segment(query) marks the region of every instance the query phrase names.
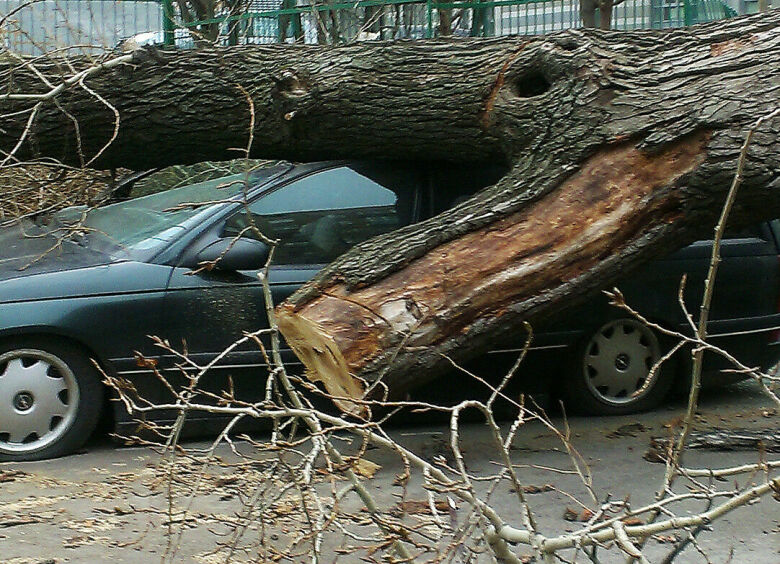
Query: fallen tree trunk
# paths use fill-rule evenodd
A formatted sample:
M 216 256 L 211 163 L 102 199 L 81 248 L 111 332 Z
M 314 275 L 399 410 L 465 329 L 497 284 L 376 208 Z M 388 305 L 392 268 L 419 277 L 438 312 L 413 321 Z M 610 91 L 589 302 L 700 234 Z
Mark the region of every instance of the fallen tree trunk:
M 678 31 L 667 36 L 664 50 L 655 50 L 640 37 L 620 36 L 621 44 L 593 42 L 589 54 L 603 63 L 572 74 L 592 80 L 587 87 L 551 97 L 535 107 L 549 131 L 527 140 L 518 135 L 513 170 L 496 187 L 436 219 L 365 244 L 336 262 L 278 309 L 280 328 L 301 359 L 335 396 L 358 397 L 381 381 L 396 395 L 450 366 L 447 357 L 466 358 L 514 336 L 516 346 L 523 342 L 522 322 L 535 321 L 604 286 L 649 257 L 694 239 L 698 227 L 711 226 L 729 185 L 744 134 L 756 119 L 774 108 L 780 80 L 777 63 L 759 62 L 758 35 L 722 36 L 723 27 L 712 26 L 693 34 Z M 780 167 L 778 119 L 758 133 L 761 141 L 753 148 L 736 214 L 742 218 L 777 215 Z M 511 131 L 521 130 L 531 100 L 544 93 L 526 97 L 504 92 L 506 76 L 496 79 L 495 120 Z M 777 46 L 779 36 L 776 23 L 763 38 Z M 528 80 L 533 71 L 525 67 L 518 80 Z M 752 54 L 736 53 L 749 44 Z M 750 55 L 757 55 L 754 66 L 747 62 Z M 680 50 L 669 47 L 678 40 Z
M 575 30 L 543 37 L 362 45 L 333 48 L 256 46 L 217 51 L 170 53 L 144 50 L 134 55 L 133 64 L 110 68 L 90 78 L 89 84 L 113 109 L 96 105 L 89 91 L 72 89 L 54 105 L 43 106 L 19 155 L 43 153 L 75 162 L 97 152 L 114 133 L 114 109 L 121 119 L 117 138 L 99 159 L 106 166 L 150 167 L 175 162 L 227 157 L 247 142 L 248 104 L 238 84 L 252 97 L 255 123 L 252 156 L 304 159 L 343 157 L 468 160 L 476 163 L 500 160 L 512 166 L 501 182 L 440 216 L 362 244 L 337 260 L 277 309 L 280 330 L 310 370 L 337 396 L 358 397 L 380 380 L 396 394 L 434 376 L 448 365 L 446 355 L 461 360 L 480 353 L 498 340 L 523 339 L 517 330 L 560 309 L 573 299 L 593 293 L 658 253 L 686 244 L 712 223 L 729 186 L 744 135 L 754 122 L 777 106 L 780 87 L 780 10 L 766 14 L 680 30 L 623 33 Z M 780 119 L 767 120 L 754 137 L 735 214 L 740 221 L 776 216 L 780 210 Z M 12 135 L 2 145 L 6 151 L 25 126 L 18 113 L 35 101 L 0 100 L 0 127 Z M 15 68 L 7 89 L 16 92 L 46 91 L 30 68 Z M 73 129 L 74 118 L 80 123 L 79 138 L 63 144 L 63 130 Z

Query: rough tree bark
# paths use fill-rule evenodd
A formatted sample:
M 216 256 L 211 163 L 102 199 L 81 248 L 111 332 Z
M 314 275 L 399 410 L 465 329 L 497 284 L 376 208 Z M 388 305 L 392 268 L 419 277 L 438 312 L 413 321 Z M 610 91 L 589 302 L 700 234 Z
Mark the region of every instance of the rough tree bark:
M 232 156 L 247 140 L 248 106 L 239 84 L 253 97 L 255 117 L 253 156 L 310 159 L 342 157 L 466 160 L 474 163 L 501 160 L 512 166 L 501 182 L 440 216 L 362 244 L 336 261 L 277 309 L 281 331 L 308 367 L 336 395 L 356 397 L 380 379 L 396 393 L 435 376 L 448 364 L 444 354 L 460 360 L 481 353 L 497 340 L 524 339 L 519 329 L 606 285 L 647 259 L 691 240 L 711 224 L 730 182 L 742 139 L 752 123 L 777 105 L 780 91 L 780 10 L 762 15 L 674 31 L 621 33 L 579 29 L 547 36 L 470 41 L 435 41 L 337 47 L 256 46 L 194 52 L 138 51 L 134 63 L 96 75 L 87 84 L 115 107 L 122 119 L 118 137 L 101 159 L 102 165 L 138 168 Z M 20 155 L 42 154 L 79 162 L 72 118 L 78 119 L 83 154 L 92 154 L 112 136 L 114 114 L 83 90 L 73 89 L 42 110 Z M 776 216 L 780 210 L 780 120 L 766 122 L 754 138 L 735 215 L 740 219 Z M 19 113 L 30 102 L 0 100 L 2 147 L 7 150 L 22 131 L 26 118 Z M 3 72 L 5 92 L 45 91 L 29 67 Z

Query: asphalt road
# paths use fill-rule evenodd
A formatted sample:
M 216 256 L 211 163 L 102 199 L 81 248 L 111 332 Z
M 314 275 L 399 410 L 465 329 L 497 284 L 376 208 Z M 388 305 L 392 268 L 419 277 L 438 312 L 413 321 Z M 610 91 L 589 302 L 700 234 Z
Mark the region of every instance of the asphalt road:
M 0 464 L 0 562 L 6 564 L 114 562 L 140 564 L 161 561 L 169 541 L 167 524 L 182 525 L 167 515 L 169 492 L 166 474 L 159 466 L 160 458 L 151 448 L 123 448 L 104 440 L 90 445 L 87 452 L 57 460 L 32 463 Z M 592 470 L 595 491 L 618 500 L 630 494 L 634 506 L 652 499 L 662 480 L 663 465 L 644 460 L 650 436 L 665 435 L 668 424 L 681 416 L 683 406 L 679 403 L 641 416 L 602 418 L 569 418 L 573 441 Z M 581 525 L 564 519 L 567 508 L 579 509 L 567 494 L 584 498 L 583 487 L 575 476 L 547 471 L 546 467 L 565 468 L 569 459 L 556 436 L 536 422 L 522 428 L 511 450 L 524 484 L 540 486 L 540 492 L 527 495 L 542 533 L 561 533 Z M 777 564 L 780 560 L 780 503 L 770 498 L 727 515 L 699 537 L 700 547 L 714 563 Z M 213 550 L 225 533 L 218 518 L 233 515 L 242 496 L 241 482 L 225 478 L 224 473 L 215 473 L 190 511 L 199 518 L 185 523 L 174 561 L 204 563 L 225 562 L 225 556 Z M 776 428 L 779 415 L 755 387 L 750 383 L 705 394 L 697 417 L 700 428 Z M 393 437 L 425 456 L 446 455 L 447 426 L 430 424 L 392 429 Z M 494 469 L 495 453 L 489 448 L 489 438 L 483 425 L 469 423 L 461 432 L 469 470 L 476 474 Z M 380 504 L 395 504 L 393 480 L 402 469 L 396 457 L 373 449 L 367 456 L 381 467 L 367 483 L 372 488 Z M 689 467 L 726 466 L 757 461 L 759 453 L 748 451 L 715 452 L 700 450 L 688 452 L 686 462 Z M 656 563 L 669 549 L 669 534 L 649 541 L 646 554 Z M 495 495 L 491 501 L 503 515 L 517 515 L 513 495 Z M 707 562 L 704 557 L 691 547 L 676 562 Z M 257 561 L 238 555 L 231 562 Z M 565 423 L 559 415 L 553 421 L 560 427 Z M 183 484 L 193 476 L 182 471 Z M 358 561 L 356 557 L 342 557 L 339 561 Z M 553 484 L 556 489 L 548 492 L 545 484 Z M 701 509 L 691 504 L 686 511 Z M 290 560 L 303 563 L 303 557 Z M 587 561 L 581 554 L 577 561 Z

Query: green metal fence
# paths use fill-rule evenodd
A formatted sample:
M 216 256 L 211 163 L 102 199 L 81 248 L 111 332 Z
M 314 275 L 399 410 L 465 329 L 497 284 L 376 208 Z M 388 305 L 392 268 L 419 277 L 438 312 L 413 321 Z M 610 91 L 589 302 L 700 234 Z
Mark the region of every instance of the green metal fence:
M 166 43 L 184 46 L 191 38 L 175 35 L 174 29 L 192 30 L 192 36 L 229 44 L 244 43 L 300 42 L 307 43 L 339 43 L 356 41 L 438 37 L 445 36 L 482 36 L 540 34 L 580 26 L 579 0 L 507 0 L 438 2 L 433 0 L 361 0 L 347 3 L 299 0 L 295 6 L 283 0 L 279 9 L 235 12 L 204 20 L 183 22 L 171 0 L 165 0 L 165 12 L 170 14 Z M 623 30 L 676 27 L 735 16 L 736 12 L 721 0 L 626 0 L 613 8 L 613 29 Z
M 151 37 L 162 29 L 163 13 L 161 0 L 0 0 L 0 49 L 7 49 L 19 54 L 35 56 L 51 50 L 63 50 L 82 53 L 99 52 L 107 48 L 115 47 L 128 38 L 143 34 Z
M 540 34 L 580 26 L 579 0 L 359 0 L 348 2 L 341 0 L 215 0 L 210 6 L 213 17 L 197 19 L 180 11 L 179 2 L 171 0 L 0 0 L 0 16 L 8 15 L 0 29 L 0 47 L 22 54 L 35 55 L 55 48 L 87 52 L 110 48 L 120 48 L 129 41 L 138 44 L 162 43 L 187 49 L 199 41 L 227 44 L 289 42 L 314 43 L 342 43 L 356 41 L 404 39 L 449 36 L 479 36 Z M 733 16 L 735 12 L 721 0 L 625 0 L 613 9 L 613 28 L 623 30 L 674 27 Z

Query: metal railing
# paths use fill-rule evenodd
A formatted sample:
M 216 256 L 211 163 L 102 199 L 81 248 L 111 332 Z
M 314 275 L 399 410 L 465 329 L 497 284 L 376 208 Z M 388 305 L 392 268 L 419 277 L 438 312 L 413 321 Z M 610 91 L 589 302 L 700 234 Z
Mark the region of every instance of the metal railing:
M 225 42 L 254 43 L 294 42 L 325 44 L 372 40 L 413 39 L 450 35 L 495 35 L 494 18 L 485 18 L 484 25 L 475 22 L 474 13 L 482 15 L 496 7 L 506 8 L 523 4 L 522 0 L 506 0 L 484 3 L 464 2 L 441 4 L 428 0 L 359 0 L 351 3 L 325 2 L 310 3 L 300 2 L 293 7 L 223 16 L 195 22 L 174 24 L 174 27 L 190 29 L 196 37 L 203 26 L 217 24 L 221 26 L 219 40 Z M 544 0 L 550 5 L 557 0 Z M 479 29 L 479 33 L 469 33 L 473 29 Z
M 43 0 L 32 3 L 25 0 L 0 0 L 0 18 L 8 16 L 0 30 L 0 46 L 19 54 L 36 55 L 55 49 L 64 49 L 80 52 L 95 52 L 119 45 L 124 39 L 146 33 L 159 32 L 163 27 L 163 10 L 159 0 Z
M 460 1 L 410 0 L 359 0 L 347 3 L 336 0 L 222 0 L 216 5 L 226 7 L 213 18 L 186 22 L 174 0 L 42 0 L 33 4 L 22 0 L 0 0 L 0 16 L 11 14 L 0 29 L 0 46 L 20 54 L 35 55 L 54 49 L 88 52 L 137 44 L 165 44 L 187 49 L 200 41 L 224 44 L 293 42 L 324 44 L 374 40 L 409 39 L 448 36 L 487 36 L 540 34 L 580 26 L 579 0 L 464 0 Z M 675 27 L 734 16 L 736 12 L 720 0 L 625 0 L 613 9 L 612 28 L 622 30 Z
M 190 30 L 194 36 L 229 44 L 248 43 L 300 42 L 325 44 L 358 41 L 424 38 L 447 36 L 474 36 L 535 35 L 580 26 L 579 0 L 506 0 L 437 2 L 433 0 L 363 0 L 347 3 L 299 0 L 296 6 L 271 10 L 229 14 L 205 20 L 176 24 L 175 6 L 166 9 L 174 14 L 170 28 Z M 721 0 L 626 0 L 613 8 L 612 27 L 619 30 L 676 27 L 735 16 L 736 12 Z M 184 45 L 188 39 L 169 32 L 166 36 L 166 43 Z M 214 26 L 218 26 L 218 34 L 214 36 Z

